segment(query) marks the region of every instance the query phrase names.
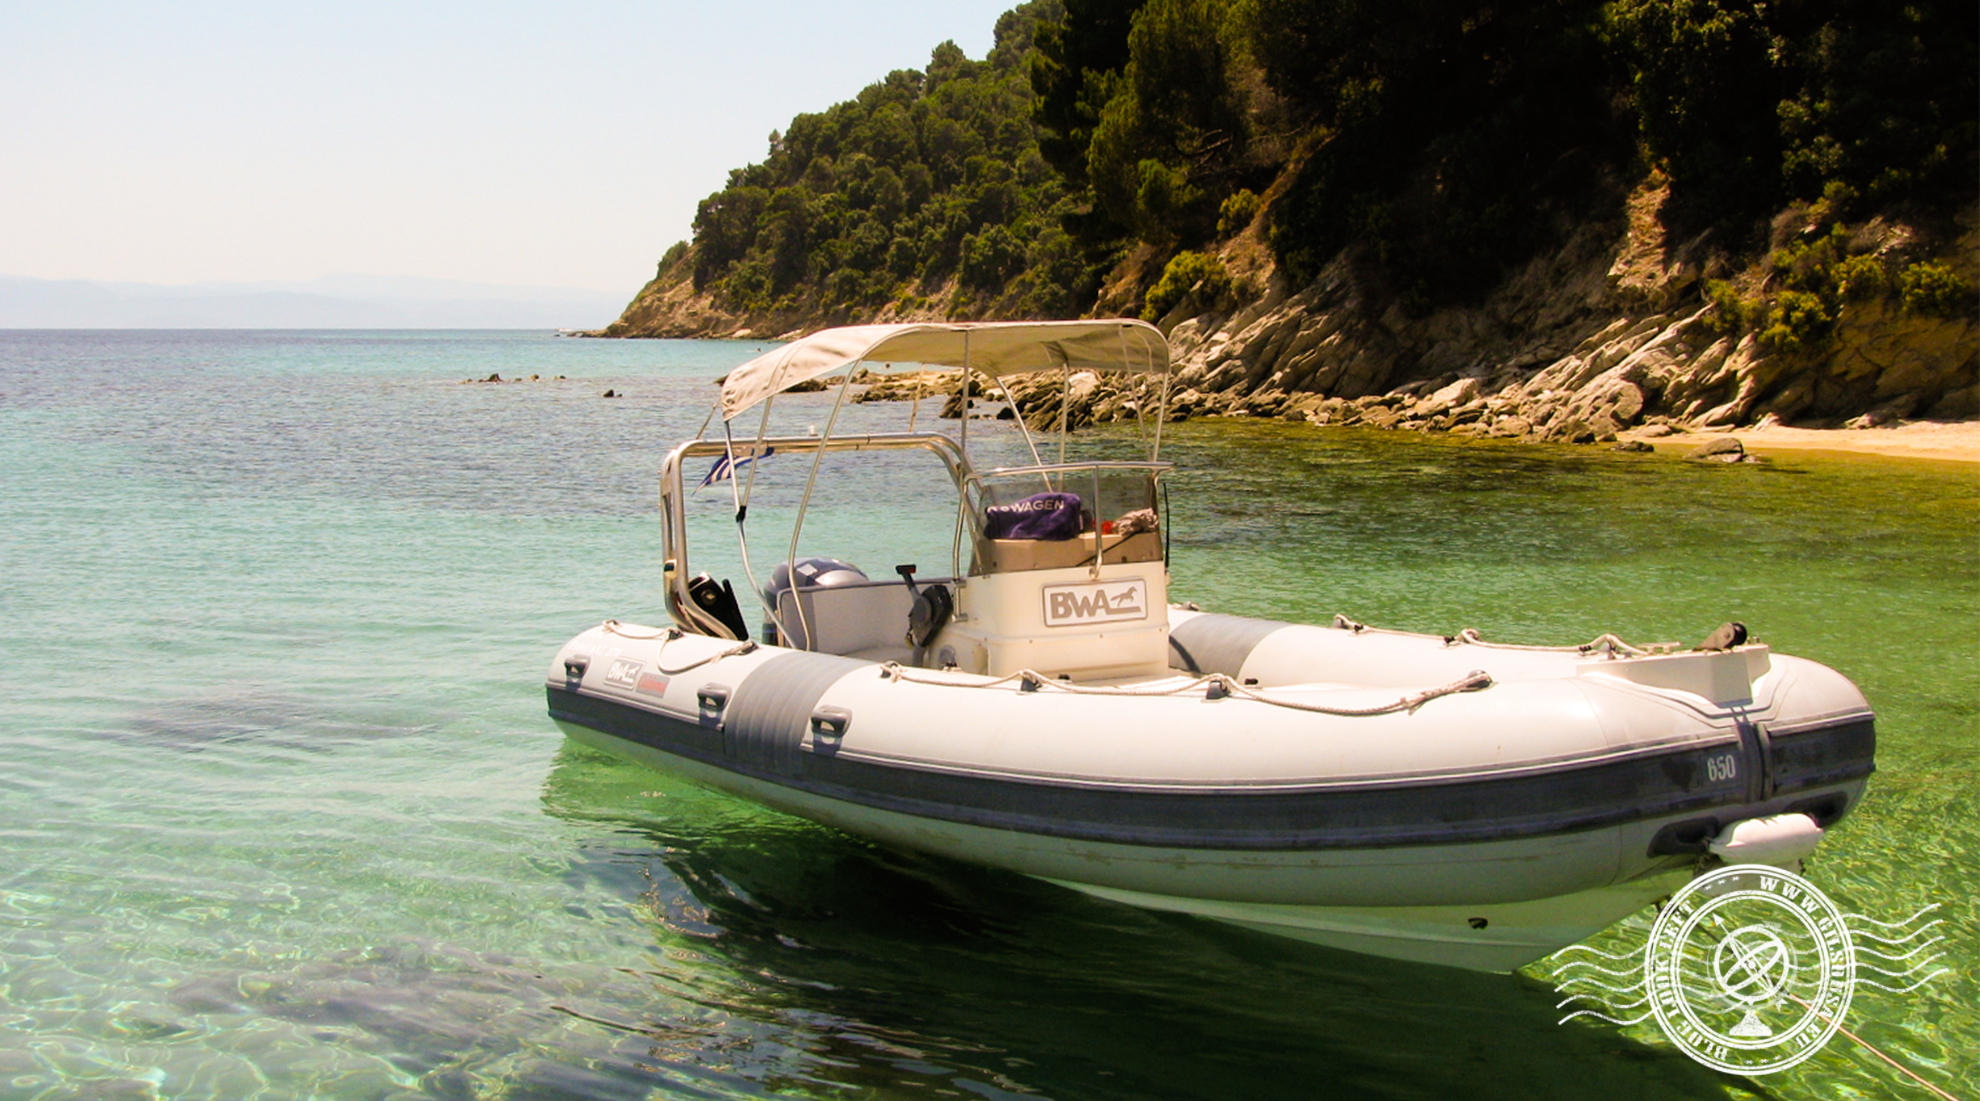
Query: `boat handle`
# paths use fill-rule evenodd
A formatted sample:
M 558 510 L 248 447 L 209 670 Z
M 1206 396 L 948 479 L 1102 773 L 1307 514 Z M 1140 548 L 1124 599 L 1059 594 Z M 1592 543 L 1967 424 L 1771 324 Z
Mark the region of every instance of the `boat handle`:
M 819 737 L 839 738 L 844 736 L 850 724 L 851 718 L 850 711 L 844 708 L 832 706 L 821 706 L 812 713 L 810 721 L 812 733 Z
M 1700 855 L 1705 853 L 1709 843 L 1722 827 L 1717 817 L 1702 817 L 1668 824 L 1661 828 L 1652 839 L 1647 850 L 1648 856 Z
M 581 681 L 588 669 L 589 657 L 585 655 L 575 655 L 566 659 L 562 662 L 567 681 Z
M 697 690 L 698 705 L 704 710 L 719 711 L 726 707 L 730 694 L 730 689 L 726 686 L 715 684 L 707 684 Z

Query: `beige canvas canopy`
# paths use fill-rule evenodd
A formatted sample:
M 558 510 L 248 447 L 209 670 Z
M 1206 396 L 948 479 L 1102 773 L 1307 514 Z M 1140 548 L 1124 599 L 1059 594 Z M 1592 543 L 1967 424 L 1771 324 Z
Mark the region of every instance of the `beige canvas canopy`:
M 1043 322 L 926 323 L 857 326 L 828 329 L 777 348 L 738 367 L 728 375 L 721 394 L 721 414 L 727 421 L 771 396 L 800 383 L 863 362 L 916 363 L 930 366 L 964 368 L 996 378 L 1030 372 L 1061 369 L 1165 374 L 1170 366 L 1167 340 L 1151 324 L 1127 319 Z

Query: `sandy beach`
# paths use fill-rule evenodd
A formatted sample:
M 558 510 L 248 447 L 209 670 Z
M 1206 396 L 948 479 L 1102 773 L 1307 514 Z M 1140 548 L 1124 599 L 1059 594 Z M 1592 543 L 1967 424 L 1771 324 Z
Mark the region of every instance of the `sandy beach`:
M 1749 453 L 1763 456 L 1776 453 L 1825 451 L 1980 464 L 1980 419 L 1954 422 L 1903 422 L 1884 427 L 1861 429 L 1810 429 L 1781 426 L 1723 431 L 1682 432 L 1657 438 L 1644 438 L 1640 431 L 1622 434 L 1624 439 L 1642 439 L 1660 451 L 1685 454 L 1723 436 L 1734 436 Z

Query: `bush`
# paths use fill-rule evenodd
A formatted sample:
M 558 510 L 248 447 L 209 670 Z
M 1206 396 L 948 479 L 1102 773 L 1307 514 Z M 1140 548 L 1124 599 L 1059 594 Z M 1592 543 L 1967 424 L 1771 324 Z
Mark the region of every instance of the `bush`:
M 1760 334 L 1760 341 L 1777 350 L 1793 351 L 1816 347 L 1825 338 L 1833 319 L 1821 297 L 1812 293 L 1796 290 L 1784 290 L 1775 297 L 1768 312 L 1769 324 Z
M 1248 189 L 1242 189 L 1224 200 L 1220 207 L 1217 231 L 1219 237 L 1229 237 L 1241 232 L 1251 224 L 1261 208 L 1261 201 L 1255 193 Z
M 1191 293 L 1198 292 L 1201 300 L 1212 302 L 1221 299 L 1231 288 L 1231 278 L 1220 258 L 1192 251 L 1184 250 L 1170 260 L 1158 282 L 1146 295 L 1142 317 L 1147 320 L 1159 320 Z
M 1931 316 L 1955 318 L 1972 314 L 1974 305 L 1973 290 L 1948 265 L 1938 262 L 1921 262 L 1907 267 L 1900 275 L 1898 281 L 1902 301 L 1906 311 Z
M 1844 301 L 1863 301 L 1880 296 L 1886 290 L 1887 280 L 1883 265 L 1875 256 L 1862 255 L 1849 258 L 1834 266 L 1831 276 L 1837 295 Z
M 665 276 L 688 258 L 690 247 L 689 242 L 684 240 L 675 242 L 664 254 L 657 266 L 656 278 L 660 278 Z
M 1747 302 L 1730 282 L 1720 280 L 1710 280 L 1705 284 L 1704 293 L 1707 302 L 1716 309 L 1704 319 L 1704 323 L 1720 334 L 1733 334 L 1742 332 L 1750 326 L 1755 306 Z

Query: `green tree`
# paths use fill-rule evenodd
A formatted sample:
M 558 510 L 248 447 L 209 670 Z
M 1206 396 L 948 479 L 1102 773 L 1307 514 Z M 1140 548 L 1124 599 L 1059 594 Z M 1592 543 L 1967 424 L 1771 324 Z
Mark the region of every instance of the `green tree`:
M 1214 233 L 1219 203 L 1235 188 L 1250 136 L 1243 101 L 1232 83 L 1233 53 L 1226 41 L 1226 7 L 1215 0 L 1151 0 L 1134 15 L 1128 39 L 1130 57 L 1115 91 L 1093 130 L 1088 155 L 1088 179 L 1097 202 L 1113 222 L 1132 227 L 1141 239 L 1159 244 L 1198 243 Z
M 1590 203 L 1605 199 L 1597 185 L 1603 167 L 1626 155 L 1629 128 L 1613 111 L 1620 78 L 1600 36 L 1601 7 L 1593 0 L 1548 0 L 1513 6 L 1454 0 L 1247 0 L 1238 9 L 1245 40 L 1269 85 L 1308 120 L 1304 155 L 1270 216 L 1269 237 L 1281 262 L 1304 278 L 1349 244 L 1409 299 L 1424 302 L 1476 295 L 1510 266 L 1546 247 L 1558 216 L 1587 217 Z
M 1700 202 L 1745 213 L 1771 205 L 1778 190 L 1780 155 L 1776 109 L 1783 87 L 1764 7 L 1749 0 L 1618 0 L 1612 12 L 1612 29 L 1631 71 L 1634 104 L 1644 143 L 1662 163 L 1676 186 Z

